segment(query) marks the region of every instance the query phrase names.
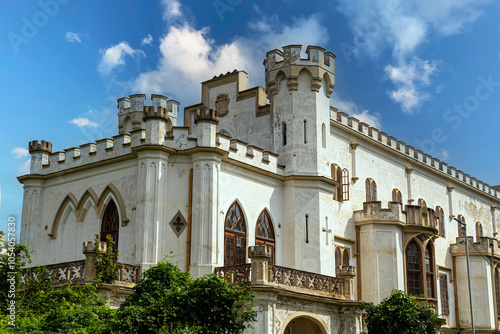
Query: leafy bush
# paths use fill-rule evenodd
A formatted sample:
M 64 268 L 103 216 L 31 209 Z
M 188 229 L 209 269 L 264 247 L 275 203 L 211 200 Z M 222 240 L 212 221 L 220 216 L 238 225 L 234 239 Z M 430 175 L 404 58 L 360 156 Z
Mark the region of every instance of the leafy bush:
M 252 307 L 253 295 L 249 286 L 233 286 L 213 275 L 207 275 L 201 278 L 193 279 L 173 264 L 166 262 L 161 262 L 156 266 L 151 268 L 144 273 L 144 277 L 136 287 L 134 292 L 119 309 L 118 316 L 119 329 L 129 333 L 209 333 L 241 333 L 256 317 L 256 313 Z
M 117 248 L 114 252 L 113 247 L 115 243 L 110 235 L 106 235 L 106 239 L 107 247 L 103 253 L 98 246 L 99 244 L 99 236 L 97 233 L 95 236 L 94 244 L 96 248 L 95 255 L 95 267 L 96 269 L 98 282 L 108 283 L 111 284 L 119 278 L 119 272 L 124 266 L 123 264 L 117 263 L 119 252 Z
M 384 299 L 380 304 L 376 306 L 372 303 L 361 302 L 361 307 L 367 311 L 367 327 L 369 333 L 384 334 L 435 334 L 437 329 L 436 326 L 437 315 L 434 309 L 430 306 L 426 306 L 416 301 L 417 297 L 408 295 L 400 290 L 393 290 L 390 296 Z

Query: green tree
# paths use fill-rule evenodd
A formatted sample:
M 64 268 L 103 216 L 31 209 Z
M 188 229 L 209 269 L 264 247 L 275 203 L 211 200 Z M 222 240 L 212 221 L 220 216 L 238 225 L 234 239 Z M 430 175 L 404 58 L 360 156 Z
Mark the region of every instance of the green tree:
M 367 327 L 369 333 L 384 334 L 432 334 L 436 333 L 437 329 L 436 325 L 437 315 L 434 308 L 422 304 L 417 301 L 415 296 L 410 296 L 399 290 L 393 290 L 390 296 L 383 300 L 376 306 L 372 303 L 361 302 L 361 307 L 367 311 Z
M 193 279 L 173 264 L 163 261 L 145 272 L 142 280 L 135 288 L 134 294 L 129 297 L 121 306 L 118 313 L 119 330 L 129 333 L 215 333 L 228 333 L 235 334 L 242 333 L 249 323 L 255 320 L 256 315 L 252 303 L 254 298 L 249 286 L 233 286 L 213 275 L 207 275 L 201 278 Z
M 110 235 L 106 235 L 106 240 L 107 246 L 104 252 L 98 247 L 99 243 L 99 236 L 97 233 L 95 236 L 94 244 L 96 248 L 95 255 L 95 266 L 97 274 L 97 281 L 99 282 L 112 284 L 116 280 L 119 278 L 119 271 L 123 269 L 124 265 L 117 262 L 118 257 L 119 253 L 118 249 L 112 250 L 115 243 Z

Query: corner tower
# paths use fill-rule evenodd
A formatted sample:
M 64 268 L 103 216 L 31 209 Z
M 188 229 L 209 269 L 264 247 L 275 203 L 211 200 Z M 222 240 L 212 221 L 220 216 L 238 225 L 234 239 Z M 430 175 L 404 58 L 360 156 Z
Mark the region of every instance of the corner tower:
M 271 107 L 271 129 L 274 151 L 280 155 L 279 162 L 286 166 L 285 175 L 299 174 L 310 175 L 329 175 L 328 166 L 320 161 L 322 149 L 325 149 L 329 126 L 329 100 L 334 87 L 334 55 L 317 46 L 308 46 L 306 50 L 307 58 L 303 59 L 300 55 L 302 45 L 290 45 L 283 47 L 283 51 L 275 50 L 268 52 L 264 61 L 265 69 L 266 91 Z

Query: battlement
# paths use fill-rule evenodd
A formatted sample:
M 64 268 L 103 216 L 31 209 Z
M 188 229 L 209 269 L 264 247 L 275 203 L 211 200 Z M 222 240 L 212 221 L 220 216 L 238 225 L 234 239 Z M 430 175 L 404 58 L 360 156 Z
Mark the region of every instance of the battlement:
M 196 113 L 194 116 L 194 121 L 196 125 L 200 122 L 212 122 L 216 124 L 218 123 L 219 119 L 219 118 L 216 111 L 215 110 L 204 107 L 197 109 Z
M 133 95 L 129 95 L 129 97 L 122 97 L 117 100 L 117 107 L 120 115 L 121 115 L 133 112 L 144 112 L 154 110 L 158 110 L 164 108 L 168 112 L 169 116 L 176 116 L 178 111 L 179 102 L 172 99 L 168 100 L 168 98 L 162 95 L 155 94 L 151 94 L 151 105 L 145 105 L 146 94 L 135 94 Z
M 168 112 L 167 108 L 160 106 L 146 106 L 144 107 L 143 118 L 144 120 L 149 119 L 155 118 L 168 119 Z
M 325 52 L 325 49 L 317 46 L 308 46 L 306 49 L 307 58 L 301 58 L 300 55 L 302 47 L 301 45 L 289 45 L 282 47 L 283 51 L 276 49 L 268 52 L 264 61 L 266 72 L 276 70 L 289 65 L 314 66 L 320 66 L 332 73 L 334 72 L 334 61 L 336 56 L 330 52 Z
M 45 153 L 50 154 L 52 151 L 52 143 L 47 141 L 42 140 L 39 144 L 38 140 L 34 140 L 30 142 L 29 143 L 29 152 L 30 154 L 37 153 Z
M 454 179 L 457 182 L 465 186 L 471 187 L 489 196 L 500 199 L 500 190 L 497 189 L 461 171 L 456 168 L 445 163 L 401 141 L 373 127 L 371 127 L 355 118 L 343 112 L 339 111 L 331 106 L 330 113 L 331 124 L 348 129 L 357 133 L 369 142 L 378 144 L 390 149 L 396 153 L 404 155 L 410 163 L 417 162 L 420 166 L 430 169 L 439 174 L 443 174 Z
M 307 58 L 301 58 L 301 45 L 289 45 L 283 47 L 283 52 L 276 49 L 268 52 L 264 61 L 266 81 L 266 91 L 270 100 L 277 92 L 277 83 L 283 74 L 287 81 L 288 89 L 291 91 L 298 90 L 298 76 L 301 71 L 305 69 L 311 77 L 311 91 L 320 92 L 324 80 L 326 85 L 325 89 L 327 97 L 329 98 L 334 88 L 334 80 L 335 66 L 334 62 L 335 56 L 330 52 L 325 52 L 323 48 L 316 46 L 308 46 L 306 50 Z

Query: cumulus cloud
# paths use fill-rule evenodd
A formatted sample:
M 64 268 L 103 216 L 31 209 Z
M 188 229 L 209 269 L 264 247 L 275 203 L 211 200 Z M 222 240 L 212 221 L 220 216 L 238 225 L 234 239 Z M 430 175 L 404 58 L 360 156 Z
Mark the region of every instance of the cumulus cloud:
M 403 111 L 410 113 L 425 100 L 429 98 L 429 94 L 420 90 L 423 88 L 430 85 L 430 76 L 436 71 L 437 67 L 435 62 L 424 61 L 414 57 L 410 62 L 399 66 L 395 66 L 389 65 L 385 67 L 385 71 L 389 78 L 397 88 L 388 92 L 391 99 L 401 105 Z
M 76 33 L 68 31 L 67 33 L 66 31 L 65 37 L 66 41 L 73 43 L 81 43 L 81 35 L 80 33 Z
M 144 37 L 141 42 L 141 45 L 148 45 L 152 46 L 153 38 L 151 35 L 152 34 L 148 34 L 148 36 Z
M 100 62 L 98 68 L 99 73 L 106 75 L 110 73 L 117 66 L 125 64 L 125 56 L 128 55 L 133 57 L 139 55 L 145 56 L 144 52 L 138 49 L 134 49 L 126 42 L 124 41 L 116 45 L 112 46 L 105 50 L 101 50 L 102 57 Z
M 11 152 L 16 158 L 26 157 L 29 153 L 29 151 L 27 149 L 19 147 L 15 147 Z
M 167 21 L 175 19 L 182 17 L 182 14 L 180 2 L 177 0 L 161 0 L 161 2 L 163 6 L 163 20 Z
M 367 123 L 367 124 L 380 130 L 381 128 L 381 113 L 370 113 L 370 111 L 361 107 L 355 103 L 351 101 L 347 101 L 340 98 L 337 93 L 334 92 L 332 95 L 331 103 L 333 107 L 337 108 L 338 110 L 358 119 L 362 122 Z
M 337 9 L 347 17 L 354 36 L 352 40 L 344 42 L 341 46 L 344 55 L 349 62 L 352 57 L 367 57 L 376 60 L 385 49 L 391 49 L 395 65 L 386 66 L 386 72 L 398 67 L 406 67 L 406 63 L 413 57 L 419 46 L 426 42 L 430 32 L 442 37 L 460 33 L 481 16 L 486 5 L 493 2 L 493 0 L 466 0 L 446 1 L 424 0 L 417 1 L 383 0 L 340 0 Z M 393 100 L 399 103 L 405 112 L 411 111 L 430 95 L 422 90 L 426 85 L 421 86 L 416 82 L 410 84 L 398 82 L 395 90 L 391 91 L 390 95 Z
M 92 128 L 96 128 L 98 127 L 98 123 L 92 121 L 87 118 L 82 117 L 80 118 L 76 118 L 70 121 L 70 123 L 74 124 L 78 127 L 83 128 L 87 127 Z
M 316 45 L 324 43 L 329 39 L 327 30 L 321 23 L 321 17 L 315 16 L 296 18 L 291 25 L 279 24 L 278 16 L 270 17 L 263 17 L 249 26 L 249 37 L 237 37 L 225 44 L 218 44 L 210 38 L 209 29 L 205 27 L 198 29 L 183 19 L 182 8 L 176 5 L 177 1 L 163 1 L 167 13 L 181 19 L 174 24 L 168 25 L 167 34 L 160 39 L 160 59 L 156 69 L 142 73 L 135 79 L 132 86 L 137 92 L 161 93 L 174 96 L 188 105 L 200 102 L 200 83 L 216 75 L 237 69 L 248 71 L 250 85 L 264 85 L 263 55 L 271 49 L 290 44 Z M 262 28 L 270 26 L 275 28 L 268 30 Z M 182 87 L 194 87 L 188 90 Z

